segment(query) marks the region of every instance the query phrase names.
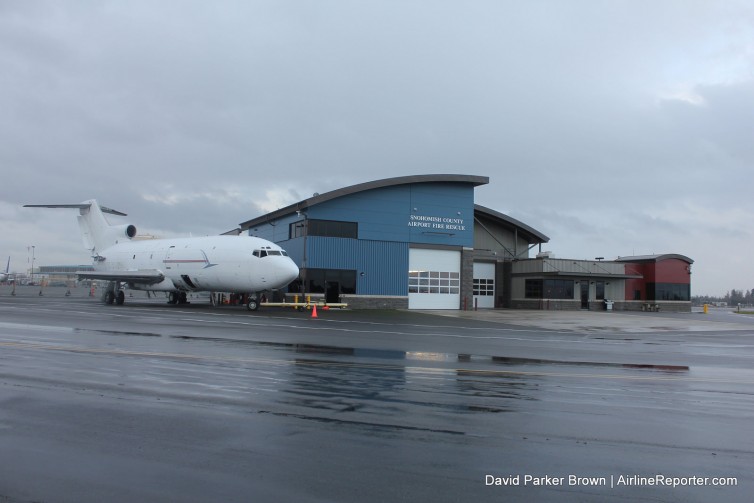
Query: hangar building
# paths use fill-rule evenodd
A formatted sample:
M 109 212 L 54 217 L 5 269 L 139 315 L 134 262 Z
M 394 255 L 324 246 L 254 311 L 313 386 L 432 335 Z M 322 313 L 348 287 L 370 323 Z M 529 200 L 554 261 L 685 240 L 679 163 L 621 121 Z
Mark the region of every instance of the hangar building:
M 241 232 L 267 239 L 283 246 L 301 269 L 300 279 L 289 286 L 287 296 L 308 295 L 330 302 L 345 302 L 354 308 L 457 309 L 508 307 L 547 309 L 603 309 L 606 299 L 614 299 L 617 309 L 638 309 L 656 300 L 657 288 L 656 269 L 663 271 L 664 258 L 593 262 L 556 259 L 541 250 L 541 245 L 550 241 L 546 235 L 515 219 L 474 203 L 474 188 L 490 182 L 485 176 L 436 174 L 407 176 L 372 181 L 320 194 L 242 223 Z M 683 301 L 689 301 L 687 275 L 685 286 L 676 288 Z M 648 274 L 653 277 L 653 292 L 642 283 Z M 529 258 L 535 246 L 537 257 Z M 627 288 L 632 301 L 626 301 Z

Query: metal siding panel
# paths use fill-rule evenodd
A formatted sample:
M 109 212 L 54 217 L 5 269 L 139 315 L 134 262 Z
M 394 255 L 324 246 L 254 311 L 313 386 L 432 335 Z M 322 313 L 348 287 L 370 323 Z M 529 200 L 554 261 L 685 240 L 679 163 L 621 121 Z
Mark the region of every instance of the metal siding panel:
M 286 241 L 282 243 L 276 243 L 283 247 L 289 255 L 299 268 L 303 267 L 302 266 L 303 262 L 304 238 L 297 238 L 295 239 Z
M 310 236 L 307 240 L 307 267 L 312 268 L 357 270 L 357 294 L 366 295 L 407 295 L 408 271 L 408 243 L 319 237 Z
M 474 249 L 496 251 L 500 257 L 511 258 L 514 253 L 522 254 L 517 258 L 528 258 L 528 252 L 522 253 L 528 249 L 528 243 L 521 239 L 518 240 L 518 246 L 516 246 L 515 234 L 508 229 L 506 229 L 494 223 L 485 222 L 483 226 L 475 221 L 474 244 Z M 494 237 L 489 234 L 494 234 Z
M 359 240 L 370 240 L 392 241 L 459 246 L 473 246 L 474 187 L 467 184 L 432 183 L 397 187 L 382 188 L 346 196 L 312 206 L 308 211 L 309 219 L 320 219 L 359 222 Z M 438 222 L 428 221 L 426 227 L 411 227 L 412 216 L 438 218 Z M 448 222 L 449 219 L 463 222 Z
M 409 241 L 409 230 L 407 226 L 407 216 L 410 211 L 410 191 L 408 186 L 381 189 L 350 195 L 313 206 L 309 211 L 309 218 L 359 222 L 359 239 L 390 241 Z
M 402 243 L 378 241 L 360 241 L 363 247 L 362 251 L 364 260 L 362 264 L 364 276 L 359 276 L 359 293 L 366 295 L 395 295 L 404 296 L 408 295 L 408 260 L 409 250 L 408 243 Z
M 304 218 L 299 216 L 294 213 L 294 214 L 275 220 L 269 223 L 264 223 L 249 229 L 249 235 L 262 238 L 280 244 L 288 240 L 290 236 L 289 229 L 291 223 L 302 221 Z
M 432 222 L 429 228 L 417 227 L 409 227 L 411 235 L 411 243 L 441 244 L 463 246 L 473 246 L 474 216 L 474 187 L 467 185 L 433 183 L 412 185 L 411 204 L 412 215 L 441 218 L 441 222 Z M 447 219 L 454 220 L 459 220 L 462 222 L 446 222 Z
M 337 269 L 356 269 L 356 264 L 355 257 L 357 250 L 356 246 L 357 240 L 341 238 L 332 238 L 312 236 L 307 238 L 307 268 L 314 268 Z

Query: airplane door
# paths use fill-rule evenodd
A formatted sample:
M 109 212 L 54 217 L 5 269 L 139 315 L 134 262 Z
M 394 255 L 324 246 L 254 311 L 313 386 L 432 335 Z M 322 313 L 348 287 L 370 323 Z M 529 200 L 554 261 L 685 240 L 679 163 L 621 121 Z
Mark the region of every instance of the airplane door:
M 174 264 L 175 246 L 170 246 L 163 261 L 164 266 L 166 270 L 170 270 L 172 269 Z
M 166 253 L 165 259 L 163 264 L 167 274 L 178 288 L 185 289 L 195 290 L 203 286 L 201 283 L 204 278 L 203 270 L 208 263 L 206 255 L 200 250 L 186 247 L 182 248 L 171 246 Z

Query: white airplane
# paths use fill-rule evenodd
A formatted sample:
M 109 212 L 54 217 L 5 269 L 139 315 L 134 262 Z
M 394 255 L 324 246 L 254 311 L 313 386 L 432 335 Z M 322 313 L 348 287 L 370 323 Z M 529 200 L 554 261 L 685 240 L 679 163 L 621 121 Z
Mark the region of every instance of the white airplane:
M 258 299 L 261 292 L 284 287 L 298 277 L 299 269 L 283 249 L 268 240 L 249 236 L 229 236 L 225 235 L 183 238 L 134 240 L 137 232 L 136 227 L 130 224 L 110 225 L 103 213 L 126 216 L 126 214 L 98 205 L 97 200 L 89 200 L 79 204 L 55 205 L 25 205 L 25 207 L 72 208 L 79 210 L 78 220 L 85 248 L 92 253 L 94 271 L 77 271 L 79 279 L 106 280 L 110 282 L 104 298 L 106 304 L 123 304 L 125 299 L 121 284 L 127 284 L 131 289 L 169 292 L 169 304 L 186 303 L 187 292 L 207 291 L 249 294 L 248 310 L 256 310 L 259 306 Z
M 10 276 L 9 270 L 10 256 L 9 256 L 5 272 L 0 272 L 0 283 L 2 283 L 8 280 Z

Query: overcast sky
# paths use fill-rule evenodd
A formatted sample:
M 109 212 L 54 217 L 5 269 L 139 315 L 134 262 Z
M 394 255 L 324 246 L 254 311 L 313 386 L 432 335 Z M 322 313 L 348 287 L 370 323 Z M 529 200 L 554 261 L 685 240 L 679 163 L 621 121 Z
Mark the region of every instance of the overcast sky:
M 11 270 L 26 271 L 32 244 L 38 265 L 90 263 L 80 239 L 74 211 L 20 208 L 26 203 L 75 203 L 91 198 L 130 214 L 117 223 L 135 223 L 141 231 L 163 236 L 216 234 L 236 227 L 241 222 L 312 195 L 370 180 L 413 174 L 459 173 L 489 176 L 490 184 L 476 189 L 476 202 L 517 218 L 552 238 L 545 248 L 558 257 L 584 259 L 656 253 L 681 253 L 694 259 L 691 294 L 722 294 L 731 289 L 754 289 L 754 4 L 750 1 L 397 0 L 203 1 L 0 0 L 0 132 L 2 257 L 11 256 Z

